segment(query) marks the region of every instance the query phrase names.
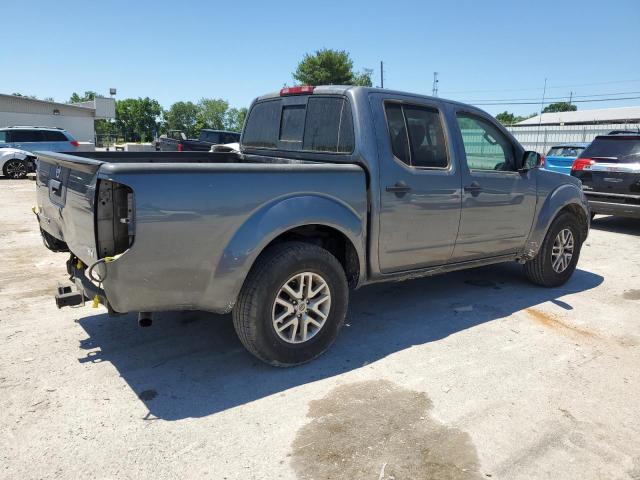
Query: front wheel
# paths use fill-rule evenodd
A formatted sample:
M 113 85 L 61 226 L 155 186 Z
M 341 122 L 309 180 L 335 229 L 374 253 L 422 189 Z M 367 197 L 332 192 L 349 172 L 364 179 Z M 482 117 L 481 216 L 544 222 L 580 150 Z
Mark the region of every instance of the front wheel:
M 17 159 L 11 159 L 4 164 L 3 171 L 4 176 L 15 179 L 21 179 L 26 177 L 28 172 L 27 164 L 25 161 Z
M 581 227 L 577 218 L 570 213 L 566 212 L 558 216 L 551 225 L 546 235 L 542 245 L 536 257 L 524 264 L 525 273 L 529 280 L 536 284 L 547 287 L 557 287 L 568 281 L 575 269 L 579 258 L 582 242 Z
M 301 242 L 286 242 L 269 248 L 259 258 L 246 279 L 233 312 L 234 327 L 244 347 L 259 359 L 274 366 L 292 366 L 307 362 L 319 356 L 331 346 L 343 324 L 348 305 L 348 286 L 345 272 L 336 258 L 326 250 L 318 246 Z

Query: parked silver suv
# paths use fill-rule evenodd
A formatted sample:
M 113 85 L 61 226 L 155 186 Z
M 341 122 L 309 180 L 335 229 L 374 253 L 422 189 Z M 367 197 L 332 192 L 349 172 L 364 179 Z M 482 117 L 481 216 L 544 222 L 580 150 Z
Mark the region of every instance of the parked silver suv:
M 65 130 L 55 127 L 21 126 L 0 127 L 0 170 L 4 176 L 15 178 L 25 178 L 28 172 L 34 169 L 33 160 L 35 156 L 30 152 L 41 151 L 66 152 L 75 152 L 80 144 Z

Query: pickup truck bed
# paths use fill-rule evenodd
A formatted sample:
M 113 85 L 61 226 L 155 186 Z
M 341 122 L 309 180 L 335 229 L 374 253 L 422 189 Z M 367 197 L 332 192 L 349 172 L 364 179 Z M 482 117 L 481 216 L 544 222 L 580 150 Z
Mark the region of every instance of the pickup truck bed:
M 353 219 L 344 219 L 352 228 L 346 233 L 361 246 L 364 241 L 362 229 L 366 222 L 366 188 L 364 171 L 356 165 L 318 163 L 254 156 L 246 158 L 236 153 L 85 153 L 78 155 L 40 153 L 38 160 L 38 212 L 41 228 L 54 237 L 65 242 L 69 250 L 86 265 L 90 266 L 101 258 L 124 254 L 122 260 L 108 263 L 102 288 L 108 292 L 109 308 L 117 312 L 181 309 L 197 309 L 221 312 L 230 311 L 244 279 L 243 265 L 254 260 L 256 250 L 273 239 L 274 234 L 308 222 L 322 224 L 350 214 Z M 130 286 L 136 284 L 136 295 L 131 295 Z M 94 236 L 94 222 L 98 223 Z
M 248 351 L 272 365 L 294 365 L 314 359 L 330 346 L 345 320 L 350 289 L 373 282 L 400 280 L 514 260 L 524 264 L 524 272 L 533 283 L 549 287 L 561 285 L 571 277 L 589 228 L 589 207 L 577 178 L 539 169 L 540 155 L 526 151 L 497 121 L 477 108 L 436 98 L 372 88 L 330 86 L 322 87 L 291 87 L 257 98 L 250 109 L 241 138 L 240 153 L 84 154 L 80 156 L 39 153 L 37 180 L 38 200 L 36 211 L 46 244 L 55 251 L 71 251 L 67 266 L 81 293 L 62 291 L 56 296 L 60 306 L 90 298 L 106 305 L 111 313 L 139 312 L 141 324 L 147 324 L 152 311 L 194 309 L 232 313 L 236 332 Z

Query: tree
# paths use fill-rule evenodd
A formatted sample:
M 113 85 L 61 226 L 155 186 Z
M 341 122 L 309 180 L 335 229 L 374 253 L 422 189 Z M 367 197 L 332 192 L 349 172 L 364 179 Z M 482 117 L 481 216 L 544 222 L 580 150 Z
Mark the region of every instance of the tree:
M 73 92 L 68 102 L 69 103 L 77 103 L 94 100 L 95 98 L 99 96 L 95 91 L 85 91 L 83 95 L 81 97 L 78 93 L 74 92 Z
M 293 78 L 301 84 L 306 85 L 357 85 L 372 86 L 371 80 L 372 70 L 366 69 L 358 74 L 353 72 L 353 63 L 348 52 L 329 49 L 321 49 L 312 54 L 305 54 L 304 58 L 298 65 L 296 70 L 293 74 Z
M 248 111 L 246 107 L 240 108 L 230 108 L 227 112 L 225 119 L 225 128 L 232 131 L 236 131 L 240 132 L 242 130 Z
M 207 128 L 221 130 L 227 128 L 226 121 L 226 117 L 229 106 L 227 101 L 220 99 L 210 99 L 202 98 L 197 105 L 198 111 L 196 121 L 196 129 L 199 130 L 203 128 Z
M 496 115 L 495 117 L 498 121 L 504 125 L 512 125 L 532 117 L 536 115 L 535 113 L 523 116 L 516 115 L 510 112 L 505 111 Z
M 515 123 L 516 123 L 516 116 L 512 113 L 505 111 L 500 113 L 495 116 L 496 120 L 497 120 L 504 125 L 511 125 Z
M 355 74 L 352 84 L 354 85 L 371 87 L 373 85 L 371 77 L 373 73 L 373 69 L 364 68 L 359 74 Z
M 547 106 L 543 109 L 543 113 L 565 112 L 566 111 L 577 111 L 577 106 L 567 102 L 555 102 L 557 103 L 552 103 Z
M 126 141 L 139 141 L 144 142 L 152 139 L 159 126 L 159 120 L 163 112 L 159 103 L 155 100 L 146 97 L 134 99 L 132 98 L 116 101 L 116 126 L 119 132 L 124 136 Z
M 199 109 L 197 105 L 190 101 L 186 102 L 179 101 L 173 104 L 165 114 L 166 129 L 171 130 L 181 130 L 189 137 L 194 137 L 197 129 L 196 123 L 198 119 Z

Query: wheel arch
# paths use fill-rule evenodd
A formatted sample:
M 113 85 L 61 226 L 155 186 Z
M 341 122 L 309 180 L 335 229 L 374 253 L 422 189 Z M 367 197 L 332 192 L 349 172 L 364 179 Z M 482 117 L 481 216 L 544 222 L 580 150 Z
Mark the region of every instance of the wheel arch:
M 246 277 L 260 255 L 269 247 L 290 240 L 300 241 L 318 245 L 326 249 L 336 257 L 345 270 L 350 286 L 354 288 L 361 284 L 365 271 L 365 216 L 362 217 L 346 204 L 335 198 L 313 194 L 290 197 L 274 201 L 255 212 L 244 222 L 224 248 L 212 278 L 210 288 L 215 288 L 219 292 L 223 290 L 227 299 L 224 311 L 231 311 Z
M 590 224 L 589 209 L 588 204 L 582 192 L 577 185 L 569 184 L 564 184 L 552 191 L 546 198 L 543 204 L 537 212 L 536 218 L 525 247 L 524 257 L 531 258 L 535 257 L 543 242 L 547 232 L 555 218 L 563 212 L 568 212 L 577 217 L 581 227 L 582 241 L 586 240 L 588 233 Z

